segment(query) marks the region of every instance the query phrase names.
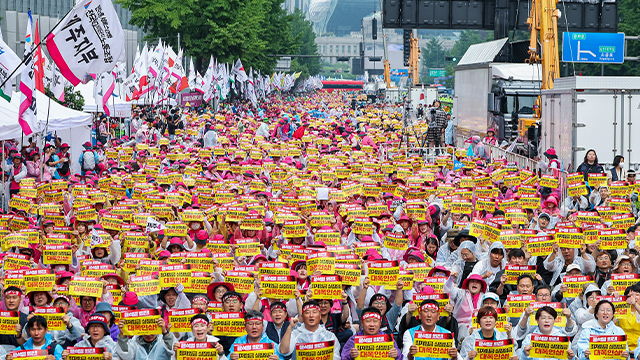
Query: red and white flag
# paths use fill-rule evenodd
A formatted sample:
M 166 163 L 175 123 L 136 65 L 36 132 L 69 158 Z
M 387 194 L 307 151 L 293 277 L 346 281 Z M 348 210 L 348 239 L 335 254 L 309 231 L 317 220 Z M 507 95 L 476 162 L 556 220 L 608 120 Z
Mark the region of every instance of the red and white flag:
M 188 81 L 186 77 L 184 69 L 182 60 L 183 56 L 183 52 L 180 48 L 177 57 L 173 65 L 172 70 L 172 75 L 176 80 L 175 88 L 178 93 L 185 89 L 189 87 Z
M 423 83 L 420 96 L 420 100 L 424 100 L 425 98 L 425 90 L 424 85 Z
M 24 60 L 25 69 L 21 74 L 20 90 L 22 94 L 19 109 L 19 123 L 25 135 L 30 135 L 37 130 L 37 111 L 35 93 L 36 93 L 35 84 L 34 59 L 31 53 L 32 47 L 34 46 L 33 25 L 31 13 L 29 9 L 28 14 L 28 20 L 25 39 L 25 45 Z
M 102 104 L 104 112 L 107 116 L 110 116 L 110 111 L 108 105 L 108 101 L 112 94 L 115 87 L 115 82 L 116 74 L 112 71 L 99 74 L 95 80 L 94 87 L 94 97 L 97 104 Z
M 112 71 L 118 62 L 125 62 L 125 37 L 119 20 L 111 0 L 80 0 L 62 21 L 58 27 L 48 35 L 46 44 L 52 58 L 65 78 L 75 86 L 88 74 L 98 74 Z
M 244 82 L 248 80 L 248 77 L 242 64 L 240 59 L 238 59 L 238 60 L 234 65 L 232 72 L 232 74 L 236 76 L 235 80 L 240 82 Z
M 36 89 L 45 94 L 44 79 L 44 69 L 45 59 L 42 54 L 42 50 L 40 46 L 39 21 L 36 21 L 34 38 L 36 49 L 34 53 L 34 65 L 35 81 L 35 85 Z

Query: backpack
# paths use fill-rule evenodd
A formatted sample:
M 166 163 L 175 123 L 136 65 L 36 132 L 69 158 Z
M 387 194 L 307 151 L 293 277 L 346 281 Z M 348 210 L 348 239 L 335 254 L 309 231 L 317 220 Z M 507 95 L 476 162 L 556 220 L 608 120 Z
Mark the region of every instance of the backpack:
M 86 171 L 93 170 L 95 169 L 96 163 L 95 165 L 95 160 L 94 153 L 91 151 L 85 151 L 84 153 L 83 151 L 82 162 L 82 169 Z

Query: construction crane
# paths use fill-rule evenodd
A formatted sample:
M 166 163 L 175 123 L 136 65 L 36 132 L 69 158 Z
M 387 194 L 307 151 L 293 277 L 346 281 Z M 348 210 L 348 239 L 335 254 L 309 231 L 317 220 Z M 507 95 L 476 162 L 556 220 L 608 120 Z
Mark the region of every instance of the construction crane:
M 412 35 L 410 41 L 410 55 L 409 64 L 408 75 L 412 80 L 412 85 L 417 85 L 419 81 L 419 75 L 418 71 L 419 65 L 419 55 L 421 51 L 419 48 L 418 39 Z
M 527 22 L 530 28 L 531 36 L 530 34 L 529 57 L 526 63 L 533 64 L 541 64 L 542 70 L 542 79 L 541 90 L 553 89 L 554 85 L 554 80 L 559 77 L 558 33 L 557 26 L 558 20 L 561 15 L 557 7 L 558 0 L 531 0 L 531 10 Z M 519 131 L 521 135 L 524 135 L 527 129 L 533 124 L 539 121 L 541 117 L 541 98 L 539 95 L 534 106 L 536 115 L 532 118 L 525 118 L 519 119 Z M 541 43 L 540 52 L 538 49 L 538 41 Z

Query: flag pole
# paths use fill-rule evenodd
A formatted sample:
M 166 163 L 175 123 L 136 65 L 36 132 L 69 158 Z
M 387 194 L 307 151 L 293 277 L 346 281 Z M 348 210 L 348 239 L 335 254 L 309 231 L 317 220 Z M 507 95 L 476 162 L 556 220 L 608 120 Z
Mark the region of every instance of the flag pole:
M 24 56 L 22 61 L 21 62 L 9 75 L 0 85 L 0 89 L 1 88 L 6 84 L 6 82 L 10 80 L 20 67 L 22 65 L 27 61 L 36 50 L 44 44 L 47 42 L 42 40 L 39 44 L 35 45 L 33 49 L 26 55 L 28 56 Z M 75 6 L 68 11 L 62 19 L 62 20 L 58 21 L 53 27 L 44 37 L 45 40 L 58 26 L 75 7 Z

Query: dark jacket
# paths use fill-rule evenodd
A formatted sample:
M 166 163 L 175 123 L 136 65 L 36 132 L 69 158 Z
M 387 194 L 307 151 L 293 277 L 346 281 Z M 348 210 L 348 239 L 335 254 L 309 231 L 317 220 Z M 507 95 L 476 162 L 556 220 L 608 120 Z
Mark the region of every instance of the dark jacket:
M 605 173 L 605 172 L 601 165 L 595 163 L 592 165 L 587 164 L 589 163 L 583 162 L 579 167 L 577 171 L 582 173 L 584 177 L 584 181 L 587 182 L 588 180 L 588 174 L 591 173 Z

